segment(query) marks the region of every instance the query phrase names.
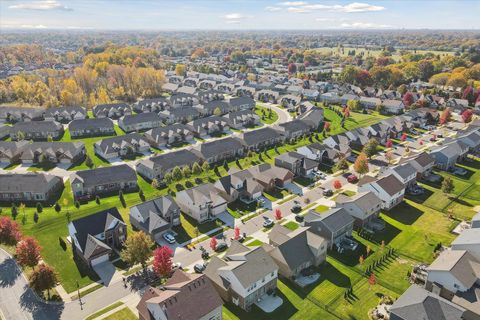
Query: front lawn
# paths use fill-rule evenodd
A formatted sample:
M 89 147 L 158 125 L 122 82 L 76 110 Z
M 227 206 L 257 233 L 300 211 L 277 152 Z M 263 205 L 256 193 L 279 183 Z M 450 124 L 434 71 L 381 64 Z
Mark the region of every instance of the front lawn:
M 315 208 L 315 212 L 320 213 L 320 214 L 325 212 L 329 210 L 330 208 L 327 206 L 323 205 L 319 205 Z
M 271 124 L 277 121 L 278 119 L 278 114 L 272 109 L 267 107 L 259 106 L 261 105 L 256 105 L 255 110 L 255 112 L 263 123 L 267 124 Z
M 199 223 L 191 217 L 187 215 L 182 213 L 180 219 L 181 217 L 181 224 L 172 228 L 177 234 L 176 239 L 178 243 L 182 243 L 202 235 L 203 234 L 214 229 L 222 226 L 222 222 L 218 220 L 214 221 L 210 221 L 203 223 Z
M 299 224 L 293 221 L 288 221 L 290 222 L 285 223 L 283 226 L 290 230 L 294 231 L 295 230 L 299 228 Z
M 107 320 L 138 320 L 138 319 L 134 313 L 127 307 L 126 307 L 102 319 Z

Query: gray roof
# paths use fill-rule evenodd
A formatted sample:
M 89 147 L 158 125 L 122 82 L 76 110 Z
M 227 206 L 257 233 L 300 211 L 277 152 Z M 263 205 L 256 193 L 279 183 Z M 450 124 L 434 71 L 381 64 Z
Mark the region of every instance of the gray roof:
M 242 97 L 231 98 L 228 103 L 232 106 L 239 106 L 247 104 L 251 105 L 252 107 L 255 106 L 255 100 L 251 98 L 246 96 L 242 96 Z
M 91 119 L 82 119 L 74 120 L 69 123 L 68 127 L 70 131 L 83 130 L 90 129 L 90 130 L 98 128 L 109 128 L 112 130 L 114 129 L 114 125 L 112 121 L 108 118 L 95 118 Z
M 476 259 L 468 252 L 464 250 L 444 250 L 427 269 L 429 271 L 443 271 L 448 272 L 454 276 L 457 280 L 461 282 L 464 287 L 471 288 L 480 277 L 480 262 Z
M 242 133 L 241 136 L 243 140 L 246 144 L 248 146 L 254 145 L 258 143 L 272 139 L 276 139 L 280 137 L 280 136 L 279 132 L 269 127 L 265 127 L 257 130 L 253 130 Z
M 20 131 L 24 133 L 48 132 L 49 132 L 53 131 L 51 130 L 59 131 L 63 129 L 62 125 L 57 122 L 53 121 L 33 121 L 29 122 L 19 122 L 12 126 L 11 131 L 12 132 L 18 132 Z
M 405 163 L 405 164 L 398 165 L 391 169 L 394 171 L 401 177 L 404 179 L 408 178 L 408 177 L 417 173 L 416 169 L 409 163 Z
M 136 171 L 129 166 L 125 164 L 120 165 L 108 167 L 104 167 L 88 170 L 78 171 L 72 175 L 72 184 L 77 178 L 82 181 L 85 187 L 90 187 L 98 185 L 102 185 L 107 183 L 124 182 L 137 181 Z
M 474 228 L 472 229 L 466 229 L 462 231 L 458 237 L 453 240 L 452 245 L 452 246 L 459 245 L 473 245 L 480 244 L 480 228 Z
M 366 192 L 361 192 L 351 197 L 346 196 L 342 194 L 338 195 L 335 201 L 339 204 L 349 203 L 353 203 L 364 212 L 368 211 L 372 208 L 376 207 L 382 204 L 382 200 L 377 197 L 373 192 L 370 191 Z
M 160 116 L 157 113 L 153 112 L 143 112 L 145 113 L 141 113 L 134 115 L 126 115 L 121 118 L 121 121 L 126 125 L 130 125 L 154 121 L 160 121 L 162 120 Z
M 400 181 L 392 174 L 389 175 L 381 178 L 376 181 L 377 184 L 383 189 L 391 196 L 392 196 L 399 192 L 405 188 L 404 184 Z
M 333 208 L 321 214 L 316 213 L 314 210 L 310 210 L 308 214 L 305 217 L 305 222 L 322 222 L 330 231 L 334 232 L 346 226 L 346 225 L 353 224 L 354 218 L 350 215 L 348 213 L 345 209 L 341 208 Z
M 277 125 L 282 128 L 287 132 L 292 132 L 309 130 L 310 128 L 304 121 L 300 120 L 294 120 L 286 122 L 285 122 L 281 124 Z
M 130 211 L 134 208 L 136 208 L 143 218 L 145 222 L 144 228 L 151 233 L 165 225 L 169 223 L 164 219 L 168 213 L 180 210 L 174 199 L 169 195 L 161 197 L 152 200 L 144 202 L 131 208 Z
M 132 133 L 103 139 L 95 143 L 95 146 L 101 149 L 105 153 L 109 153 L 115 151 L 123 147 L 129 146 L 133 147 L 138 145 L 142 145 L 146 146 L 150 144 L 149 143 L 146 138 L 141 135 L 137 133 Z
M 160 168 L 161 171 L 165 172 L 177 166 L 181 167 L 187 165 L 192 165 L 196 162 L 199 162 L 201 159 L 194 153 L 189 150 L 182 149 L 177 151 L 163 154 L 156 156 L 150 158 L 145 160 L 142 160 L 138 163 L 147 167 L 152 168 Z
M 435 320 L 439 319 L 446 320 L 459 320 L 463 318 L 463 314 L 466 310 L 461 307 L 456 305 L 447 300 L 436 295 L 416 285 L 412 285 L 399 299 L 395 301 L 391 308 L 391 315 L 390 319 L 395 320 Z
M 52 182 L 55 184 L 62 181 L 62 179 L 56 176 L 48 174 L 34 173 L 30 173 L 26 174 L 0 174 L 0 193 L 15 193 L 19 192 L 22 193 L 26 192 L 35 193 L 44 193 L 48 192 L 51 186 Z

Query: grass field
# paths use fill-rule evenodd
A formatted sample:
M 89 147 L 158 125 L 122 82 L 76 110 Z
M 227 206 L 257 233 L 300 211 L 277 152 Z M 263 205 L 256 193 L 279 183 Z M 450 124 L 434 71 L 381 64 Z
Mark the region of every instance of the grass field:
M 373 49 L 358 48 L 348 47 L 343 48 L 343 50 L 337 47 L 333 48 L 328 47 L 316 48 L 315 51 L 324 54 L 329 54 L 336 55 L 344 57 L 347 56 L 349 51 L 355 50 L 356 55 L 363 55 L 365 58 L 370 56 L 377 57 L 381 54 L 382 50 L 378 49 L 375 50 Z M 408 52 L 415 52 L 419 54 L 433 53 L 435 55 L 445 56 L 446 55 L 453 55 L 453 52 L 444 51 L 424 50 L 408 50 Z M 392 54 L 392 58 L 398 61 L 401 57 L 399 52 L 397 51 Z
M 134 313 L 127 307 L 126 307 L 102 319 L 107 320 L 136 320 L 138 319 Z
M 259 117 L 262 122 L 266 124 L 271 124 L 277 121 L 278 119 L 278 115 L 273 109 L 265 107 L 259 106 L 261 105 L 256 105 L 255 110 L 255 112 Z

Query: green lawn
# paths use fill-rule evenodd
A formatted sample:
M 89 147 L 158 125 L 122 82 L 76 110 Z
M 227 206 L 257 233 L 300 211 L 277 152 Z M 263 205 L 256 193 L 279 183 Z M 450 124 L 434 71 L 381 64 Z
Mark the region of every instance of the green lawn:
M 85 320 L 92 320 L 99 317 L 104 314 L 124 304 L 123 302 L 117 302 L 113 304 L 87 317 Z
M 299 224 L 293 221 L 290 221 L 286 223 L 282 226 L 284 226 L 289 229 L 293 231 L 294 230 L 298 229 L 299 228 Z
M 320 213 L 322 213 L 328 211 L 330 208 L 327 206 L 323 205 L 319 205 L 315 208 L 315 212 Z
M 265 107 L 258 105 L 256 105 L 255 110 L 255 112 L 259 117 L 262 122 L 266 124 L 271 124 L 277 121 L 278 119 L 278 115 L 273 109 Z
M 196 220 L 187 215 L 182 213 L 181 216 L 181 224 L 172 228 L 177 234 L 176 239 L 178 243 L 184 242 L 201 235 L 209 231 L 222 226 L 222 224 L 219 220 L 215 221 L 211 221 L 199 224 Z
M 138 319 L 136 315 L 127 307 L 126 307 L 102 319 L 107 320 L 136 320 Z
M 249 204 L 244 203 L 244 202 L 239 199 L 238 199 L 233 202 L 229 203 L 227 207 L 228 212 L 234 217 L 236 218 L 240 218 L 245 214 L 251 213 L 257 209 L 257 202 L 253 202 Z

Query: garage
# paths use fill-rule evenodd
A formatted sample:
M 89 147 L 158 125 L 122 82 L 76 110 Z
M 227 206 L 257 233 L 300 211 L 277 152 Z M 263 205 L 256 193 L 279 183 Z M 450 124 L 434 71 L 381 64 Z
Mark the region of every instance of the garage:
M 103 255 L 99 257 L 95 258 L 91 260 L 91 266 L 93 266 L 104 262 L 109 261 L 109 256 L 110 255 L 106 254 L 104 255 Z

